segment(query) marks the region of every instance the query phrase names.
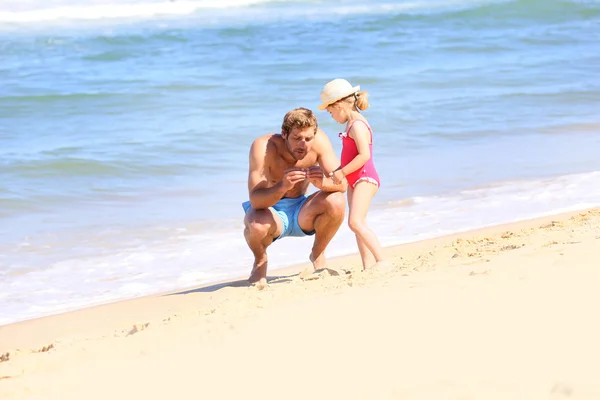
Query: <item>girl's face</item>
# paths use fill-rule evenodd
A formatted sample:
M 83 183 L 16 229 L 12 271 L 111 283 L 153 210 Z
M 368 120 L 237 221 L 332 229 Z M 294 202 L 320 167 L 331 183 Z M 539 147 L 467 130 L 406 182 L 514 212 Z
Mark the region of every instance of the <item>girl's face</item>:
M 337 122 L 341 124 L 347 122 L 347 116 L 345 111 L 341 104 L 339 102 L 328 106 L 326 109 L 331 115 L 333 119 Z

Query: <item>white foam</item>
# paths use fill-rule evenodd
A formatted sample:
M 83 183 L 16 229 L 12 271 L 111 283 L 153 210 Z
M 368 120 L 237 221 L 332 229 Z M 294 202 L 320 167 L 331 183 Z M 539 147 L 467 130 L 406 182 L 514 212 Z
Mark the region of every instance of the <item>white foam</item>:
M 66 244 L 61 261 L 37 268 L 28 267 L 28 272 L 5 276 L 0 282 L 0 291 L 3 295 L 1 307 L 0 324 L 69 310 L 116 300 L 183 288 L 247 275 L 251 268 L 253 259 L 242 235 L 242 213 L 239 219 L 224 222 L 219 229 L 202 227 L 201 231 L 179 226 L 151 230 L 124 232 L 116 231 L 114 235 L 123 235 L 98 244 L 97 255 L 89 255 L 83 258 L 69 252 L 77 244 Z M 375 207 L 369 214 L 369 223 L 384 245 L 400 244 L 443 235 L 562 212 L 600 206 L 600 171 L 533 181 L 514 181 L 437 196 L 425 196 L 403 201 L 392 201 L 388 205 Z M 269 261 L 273 269 L 307 262 L 313 237 L 277 241 L 269 249 Z M 345 223 L 333 239 L 327 251 L 328 258 L 356 252 L 354 236 Z M 107 248 L 107 243 L 120 242 L 119 248 Z
M 447 195 L 415 198 L 413 202 L 399 203 L 408 205 L 395 206 L 394 201 L 389 208 L 385 208 L 372 213 L 371 218 L 378 227 L 384 243 L 389 245 L 403 243 L 419 239 L 486 227 L 521 220 L 592 207 L 600 206 L 600 171 L 569 175 L 534 181 L 513 181 L 486 187 L 467 190 Z
M 0 22 L 11 23 L 22 23 L 43 22 L 61 20 L 99 20 L 133 18 L 148 18 L 164 16 L 176 16 L 189 15 L 202 10 L 229 10 L 236 16 L 250 15 L 244 11 L 240 14 L 239 10 L 252 5 L 271 3 L 286 3 L 282 0 L 276 1 L 270 0 L 176 0 L 176 1 L 129 3 L 99 3 L 90 2 L 86 4 L 62 2 L 50 6 L 37 4 L 33 1 L 29 7 L 16 10 L 12 7 L 0 6 Z M 476 7 L 482 4 L 497 2 L 492 0 L 444 0 L 442 1 L 425 1 L 401 3 L 394 2 L 382 3 L 372 3 L 340 2 L 334 5 L 322 4 L 305 4 L 298 2 L 293 2 L 291 7 L 261 10 L 251 14 L 252 21 L 266 21 L 300 17 L 318 19 L 329 18 L 333 16 L 358 15 L 374 15 L 403 12 L 409 13 L 414 12 L 442 12 L 446 10 L 451 10 Z
M 217 1 L 175 1 L 140 3 L 125 4 L 121 3 L 105 4 L 65 5 L 18 11 L 0 11 L 0 22 L 15 23 L 40 22 L 63 19 L 72 20 L 91 20 L 125 18 L 144 18 L 160 16 L 188 15 L 203 9 L 221 9 L 235 7 L 242 7 L 265 2 L 269 0 L 219 0 Z

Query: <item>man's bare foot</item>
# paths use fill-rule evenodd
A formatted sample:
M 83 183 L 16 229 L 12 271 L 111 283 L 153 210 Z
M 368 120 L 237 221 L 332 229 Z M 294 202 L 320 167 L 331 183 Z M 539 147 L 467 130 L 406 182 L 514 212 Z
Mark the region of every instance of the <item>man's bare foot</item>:
M 268 287 L 268 283 L 266 278 L 262 278 L 255 282 L 250 282 L 250 284 L 251 286 L 256 288 L 259 290 L 263 290 L 267 288 Z
M 321 269 L 325 268 L 326 264 L 325 258 L 323 254 L 318 258 L 316 260 L 312 254 L 308 257 L 311 262 L 312 266 L 305 269 L 298 275 L 300 279 L 305 279 L 311 276 L 316 272 Z
M 315 272 L 314 268 L 312 267 L 308 267 L 299 273 L 298 277 L 302 279 L 304 279 L 314 274 Z
M 340 274 L 338 271 L 328 268 L 324 257 L 317 261 L 311 255 L 309 258 L 313 266 L 307 268 L 298 275 L 301 279 L 306 280 L 311 280 L 318 279 L 329 276 L 339 276 Z
M 313 265 L 314 271 L 316 271 L 327 268 L 327 264 L 326 259 L 324 254 L 321 254 L 319 257 L 315 258 L 312 253 L 309 257 L 309 259 Z
M 266 276 L 267 269 L 267 265 L 266 261 L 261 263 L 255 263 L 248 281 L 250 285 L 259 287 L 260 290 L 264 289 L 264 287 L 268 286 Z

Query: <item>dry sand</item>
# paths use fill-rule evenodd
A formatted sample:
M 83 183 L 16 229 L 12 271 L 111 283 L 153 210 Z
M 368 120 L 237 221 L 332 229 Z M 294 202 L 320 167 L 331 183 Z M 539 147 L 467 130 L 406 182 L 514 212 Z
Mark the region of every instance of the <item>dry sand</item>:
M 385 249 L 397 265 L 392 271 L 360 272 L 358 255 L 329 260 L 332 272 L 324 271 L 305 282 L 296 275 L 304 266 L 272 274 L 269 287 L 262 291 L 233 282 L 126 301 L 0 327 L 0 399 L 163 399 L 167 398 L 356 399 L 600 399 L 600 290 L 600 210 L 589 210 L 491 228 Z

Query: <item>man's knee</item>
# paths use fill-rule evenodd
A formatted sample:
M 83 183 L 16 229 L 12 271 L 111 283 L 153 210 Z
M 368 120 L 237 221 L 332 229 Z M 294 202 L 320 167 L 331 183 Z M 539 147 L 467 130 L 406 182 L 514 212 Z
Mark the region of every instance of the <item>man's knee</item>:
M 325 200 L 326 209 L 326 213 L 330 215 L 339 217 L 343 217 L 345 213 L 346 201 L 343 193 L 339 192 L 335 192 L 328 195 Z
M 273 229 L 273 219 L 270 211 L 266 210 L 253 210 L 249 211 L 244 220 L 245 226 L 245 235 L 247 239 L 252 238 L 257 238 L 262 239 L 269 235 Z

